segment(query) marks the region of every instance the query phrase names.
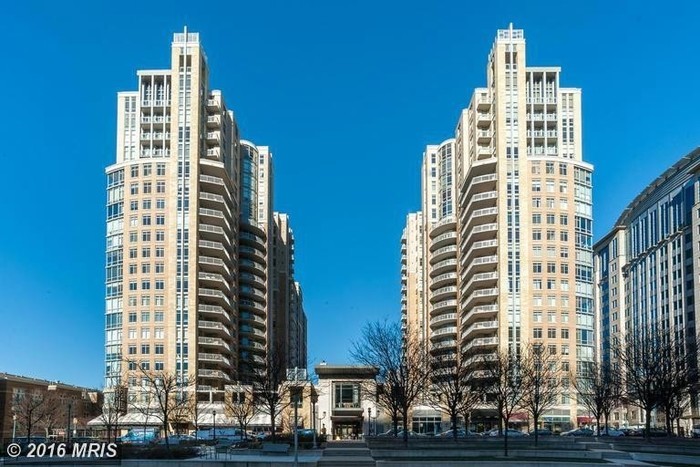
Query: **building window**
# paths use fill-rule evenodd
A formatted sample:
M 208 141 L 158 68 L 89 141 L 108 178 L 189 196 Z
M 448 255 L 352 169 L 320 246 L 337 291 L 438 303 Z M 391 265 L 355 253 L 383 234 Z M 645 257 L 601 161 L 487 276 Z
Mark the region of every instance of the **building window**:
M 556 328 L 548 328 L 547 334 L 548 338 L 552 339 L 556 338 Z
M 535 224 L 541 224 L 541 214 L 537 213 L 532 215 L 532 223 Z
M 164 320 L 164 312 L 160 311 L 156 311 L 154 314 L 154 321 L 157 322 L 163 322 Z
M 537 241 L 542 239 L 542 234 L 541 230 L 537 229 L 535 230 L 533 230 L 533 234 L 532 237 L 534 241 Z
M 361 408 L 360 401 L 360 388 L 358 383 L 335 383 L 335 403 L 334 407 L 337 409 Z
M 542 328 L 533 328 L 533 338 L 537 339 L 541 339 L 543 334 L 542 333 Z
M 565 328 L 562 328 L 561 331 L 561 338 L 564 339 L 569 339 L 569 329 Z
M 141 349 L 141 354 L 150 354 L 150 345 L 148 344 L 142 344 Z
M 165 193 L 165 181 L 158 181 L 156 187 L 156 192 L 159 193 Z
M 550 262 L 548 262 L 547 265 L 547 273 L 556 273 L 556 263 Z
M 154 348 L 155 354 L 160 355 L 164 354 L 164 345 L 162 344 L 155 344 Z
M 165 164 L 163 163 L 158 163 L 156 167 L 156 175 L 159 176 L 164 176 L 165 174 Z
M 165 199 L 159 198 L 156 201 L 156 209 L 165 209 Z
M 540 262 L 533 262 L 533 273 L 541 273 L 542 271 L 542 263 Z
M 142 201 L 142 209 L 151 209 L 151 199 L 145 199 L 143 200 Z

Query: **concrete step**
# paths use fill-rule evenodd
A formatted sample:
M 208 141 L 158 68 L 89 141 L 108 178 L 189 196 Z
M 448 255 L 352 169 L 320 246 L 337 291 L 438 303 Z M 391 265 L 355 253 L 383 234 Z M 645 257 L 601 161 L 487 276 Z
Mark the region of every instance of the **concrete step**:
M 376 467 L 375 461 L 370 457 L 343 457 L 339 456 L 325 457 L 325 456 L 317 461 L 317 467 Z
M 331 448 L 327 447 L 324 451 L 324 457 L 370 457 L 371 455 L 369 449 L 365 447 L 349 448 Z

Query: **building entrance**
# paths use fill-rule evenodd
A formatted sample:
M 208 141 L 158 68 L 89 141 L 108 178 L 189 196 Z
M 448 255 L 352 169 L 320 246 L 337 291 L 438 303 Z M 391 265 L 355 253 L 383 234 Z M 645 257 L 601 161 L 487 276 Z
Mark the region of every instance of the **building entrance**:
M 362 421 L 357 421 L 349 422 L 343 421 L 345 422 L 334 422 L 333 427 L 333 440 L 360 439 L 362 434 Z

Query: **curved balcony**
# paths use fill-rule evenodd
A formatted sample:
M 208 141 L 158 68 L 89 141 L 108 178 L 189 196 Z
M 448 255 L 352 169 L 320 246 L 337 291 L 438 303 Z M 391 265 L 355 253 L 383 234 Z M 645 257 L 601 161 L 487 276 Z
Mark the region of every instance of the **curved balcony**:
M 460 206 L 464 205 L 463 201 L 466 202 L 472 194 L 472 191 L 479 193 L 497 190 L 497 174 L 493 173 L 486 173 L 488 174 L 479 175 L 471 177 L 471 179 L 467 179 L 467 183 L 463 185 L 464 189 L 463 191 L 464 195 L 460 199 Z
M 498 262 L 498 255 L 493 255 L 489 256 L 482 256 L 474 257 L 472 261 L 468 265 L 464 271 L 464 277 L 469 277 L 476 274 L 483 272 L 491 272 L 497 266 Z
M 214 334 L 230 337 L 231 333 L 228 327 L 223 324 L 219 322 L 213 321 L 197 320 L 197 326 L 199 330 L 210 332 Z M 210 337 L 208 336 L 202 336 L 205 337 Z
M 490 304 L 478 305 L 468 310 L 462 314 L 462 325 L 468 325 L 476 320 L 483 320 L 494 319 L 498 316 L 499 306 L 495 302 Z
M 223 304 L 230 306 L 231 302 L 229 298 L 225 293 L 220 290 L 200 287 L 198 289 L 198 295 L 211 301 L 216 302 L 220 305 Z
M 241 272 L 239 275 L 239 279 L 240 283 L 252 286 L 257 288 L 265 292 L 267 284 L 264 279 L 257 275 L 247 272 Z
M 431 291 L 430 302 L 438 302 L 442 300 L 456 296 L 457 290 L 457 286 L 447 286 Z
M 457 313 L 452 312 L 452 313 L 441 314 L 430 319 L 430 324 L 431 326 L 443 324 L 447 322 L 454 321 L 456 322 L 457 317 Z
M 463 308 L 469 308 L 473 306 L 490 302 L 493 302 L 494 299 L 498 297 L 499 292 L 497 287 L 486 289 L 480 289 L 476 290 L 469 295 L 463 300 L 462 299 Z
M 222 321 L 230 323 L 231 319 L 229 312 L 222 307 L 221 306 L 213 305 L 200 304 L 197 309 L 199 313 L 203 316 L 216 319 L 218 321 Z
M 267 323 L 264 318 L 254 314 L 243 312 L 240 315 L 240 319 L 242 323 L 248 324 L 260 328 L 264 330 L 267 328 Z
M 204 240 L 224 242 L 227 247 L 230 246 L 229 237 L 223 227 L 215 225 L 200 223 L 198 227 L 199 228 L 200 238 Z
M 249 285 L 245 285 L 241 282 L 238 289 L 241 299 L 247 298 L 255 300 L 264 303 L 266 299 L 266 293 Z
M 437 342 L 432 345 L 432 349 L 435 350 L 450 348 L 456 347 L 457 343 L 456 339 L 450 339 L 443 341 Z
M 240 347 L 241 350 L 246 350 L 261 353 L 266 351 L 265 345 L 258 342 L 252 341 L 246 337 L 242 339 L 241 338 Z
M 223 211 L 216 209 L 203 208 L 199 207 L 199 214 L 201 223 L 213 225 L 217 225 L 224 228 L 228 231 L 231 231 L 229 222 Z
M 223 259 L 209 256 L 199 255 L 198 262 L 204 271 L 211 272 L 220 273 L 227 277 L 231 277 L 231 273 L 229 267 Z
M 447 231 L 447 230 L 454 229 L 456 221 L 455 216 L 451 215 L 439 221 L 432 226 L 430 230 L 430 237 L 432 238 L 441 234 Z
M 239 248 L 239 253 L 243 259 L 244 258 L 251 259 L 258 262 L 263 265 L 267 264 L 266 263 L 265 252 L 253 247 L 241 245 Z
M 498 240 L 494 238 L 495 239 L 484 240 L 473 243 L 467 252 L 465 256 L 462 257 L 462 264 L 464 265 L 471 261 L 474 257 L 481 256 L 491 256 L 496 255 L 497 252 Z
M 456 337 L 457 333 L 457 327 L 455 326 L 446 327 L 440 328 L 430 332 L 430 339 L 433 340 L 448 338 L 452 338 Z
M 223 371 L 219 370 L 203 369 L 199 369 L 197 373 L 198 377 L 202 378 L 215 379 L 223 380 L 228 381 L 232 381 L 229 375 Z
M 457 249 L 457 245 L 452 245 L 443 247 L 435 251 L 430 259 L 430 265 L 435 264 L 445 259 L 456 256 Z
M 495 272 L 490 272 L 480 273 L 472 275 L 470 280 L 466 284 L 462 286 L 461 291 L 461 295 L 467 295 L 472 292 L 475 287 L 484 288 L 495 286 L 497 283 L 498 277 L 498 273 L 494 271 Z
M 232 347 L 224 339 L 211 337 L 205 337 L 199 336 L 197 340 L 198 344 L 202 346 L 212 347 L 213 348 L 224 349 L 230 352 Z
M 442 247 L 452 244 L 456 243 L 457 236 L 457 232 L 453 230 L 454 231 L 449 231 L 441 234 L 436 237 L 431 239 L 430 252 L 434 251 Z
M 447 311 L 452 311 L 456 310 L 457 303 L 457 299 L 446 299 L 448 300 L 443 300 L 435 303 L 431 305 L 430 314 L 432 316 L 438 315 L 443 313 Z
M 251 231 L 253 227 L 247 224 L 241 224 L 241 230 L 239 233 L 239 238 L 241 243 L 250 246 L 256 246 L 260 247 L 261 244 L 263 249 L 266 245 L 266 240 L 264 236 L 264 232 L 261 230 L 261 234 L 257 234 Z
M 457 284 L 457 272 L 448 272 L 450 273 L 445 273 L 430 279 L 430 288 L 433 290 L 440 287 L 450 284 Z
M 457 259 L 447 259 L 434 264 L 430 271 L 430 276 L 432 277 L 443 274 L 447 272 L 456 270 L 457 266 Z
M 208 256 L 223 257 L 230 261 L 231 259 L 230 255 L 228 250 L 224 244 L 218 241 L 204 240 L 200 238 L 198 245 L 200 249 L 200 253 Z
M 221 366 L 229 368 L 231 367 L 231 361 L 223 355 L 218 353 L 206 353 L 198 352 L 197 356 L 197 360 L 205 363 L 209 365 Z
M 470 341 L 464 347 L 465 351 L 470 349 L 474 347 L 475 348 L 483 349 L 495 347 L 498 345 L 498 337 L 489 337 L 477 338 Z
M 493 320 L 489 321 L 479 321 L 475 322 L 464 329 L 461 334 L 461 338 L 472 338 L 478 336 L 482 336 L 485 334 L 491 334 L 497 331 L 499 326 L 498 320 Z
M 466 237 L 464 244 L 465 249 L 468 249 L 472 242 L 487 240 L 494 238 L 498 230 L 498 223 L 486 223 L 488 224 L 476 225 L 469 231 Z
M 462 222 L 470 216 L 473 216 L 476 211 L 486 208 L 495 207 L 498 197 L 498 192 L 494 190 L 492 191 L 478 193 L 472 196 L 466 208 L 462 209 Z
M 267 336 L 266 332 L 256 327 L 253 327 L 249 325 L 242 325 L 239 329 L 239 336 L 246 336 L 250 338 L 256 339 L 257 341 L 261 341 L 265 342 Z
M 480 225 L 497 222 L 498 207 L 488 207 L 486 208 L 478 209 L 473 211 L 467 220 L 465 226 L 468 230 L 472 226 L 476 225 Z
M 265 305 L 263 303 L 249 299 L 241 298 L 238 303 L 240 310 L 250 311 L 264 315 L 266 311 Z
M 265 264 L 264 262 L 254 261 L 249 259 L 245 259 L 241 258 L 238 262 L 239 268 L 242 271 L 246 271 L 251 272 L 264 278 L 266 274 Z
M 209 175 L 204 174 L 200 174 L 199 180 L 201 185 L 201 190 L 204 191 L 221 195 L 230 198 L 229 189 L 224 179 L 220 177 Z

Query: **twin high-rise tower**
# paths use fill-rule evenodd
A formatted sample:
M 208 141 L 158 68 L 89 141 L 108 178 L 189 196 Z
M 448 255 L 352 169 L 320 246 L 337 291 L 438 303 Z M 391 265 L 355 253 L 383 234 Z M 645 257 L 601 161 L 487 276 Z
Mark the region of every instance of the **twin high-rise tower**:
M 215 398 L 230 384 L 245 380 L 272 353 L 280 354 L 288 367 L 306 367 L 306 322 L 300 287 L 293 274 L 293 236 L 287 215 L 273 212 L 273 182 L 272 155 L 268 148 L 241 139 L 234 113 L 226 105 L 221 92 L 210 89 L 207 59 L 199 42 L 199 34 L 186 32 L 173 35 L 170 69 L 138 71 L 138 90 L 118 93 L 117 161 L 107 168 L 106 335 L 105 383 L 108 388 L 120 384 L 139 385 L 137 368 L 168 372 L 195 381 L 200 400 Z
M 402 319 L 407 330 L 419 334 L 433 355 L 468 352 L 487 355 L 499 351 L 511 351 L 527 343 L 540 343 L 561 357 L 563 371 L 573 370 L 594 359 L 594 345 L 591 166 L 582 160 L 581 90 L 561 87 L 559 67 L 527 67 L 524 31 L 511 28 L 499 30 L 487 62 L 486 87 L 475 89 L 468 107 L 461 112 L 453 137 L 436 146 L 427 146 L 422 159 L 422 210 L 409 216 L 402 240 Z M 563 387 L 556 406 L 549 416 L 552 421 L 576 418 L 575 408 L 570 410 L 573 388 Z

